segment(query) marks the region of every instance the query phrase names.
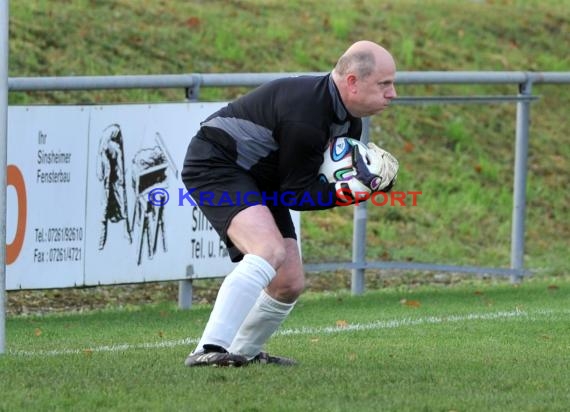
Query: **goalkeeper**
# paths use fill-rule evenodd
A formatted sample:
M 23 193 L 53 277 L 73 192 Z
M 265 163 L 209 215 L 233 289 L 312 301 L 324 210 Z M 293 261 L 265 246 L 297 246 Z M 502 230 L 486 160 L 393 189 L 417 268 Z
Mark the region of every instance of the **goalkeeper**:
M 309 194 L 313 200 L 319 195 L 336 199 L 337 184 L 322 182 L 317 177 L 324 150 L 331 138 L 343 136 L 359 139 L 362 127 L 361 118 L 379 113 L 385 109 L 396 95 L 394 82 L 396 69 L 394 59 L 386 49 L 376 43 L 364 40 L 352 44 L 339 59 L 332 72 L 321 76 L 303 76 L 279 79 L 265 84 L 232 102 L 206 119 L 190 142 L 184 162 L 182 177 L 186 187 L 227 246 L 231 261 L 239 262 L 225 278 L 220 288 L 208 322 L 197 346 L 186 358 L 185 366 L 241 366 L 253 363 L 296 364 L 293 359 L 270 355 L 263 351 L 263 346 L 292 310 L 304 287 L 304 272 L 294 227 L 288 206 L 263 204 L 262 193 L 291 192 L 300 198 Z M 346 185 L 354 192 L 389 191 L 395 179 L 398 167 L 396 159 L 384 151 L 370 144 L 367 154 L 355 153 L 356 175 Z M 248 205 L 237 202 L 240 193 L 260 194 L 257 203 L 250 195 Z M 201 192 L 215 193 L 210 204 L 198 204 Z M 323 209 L 322 205 L 311 205 L 303 209 Z M 228 194 L 237 201 L 227 203 Z

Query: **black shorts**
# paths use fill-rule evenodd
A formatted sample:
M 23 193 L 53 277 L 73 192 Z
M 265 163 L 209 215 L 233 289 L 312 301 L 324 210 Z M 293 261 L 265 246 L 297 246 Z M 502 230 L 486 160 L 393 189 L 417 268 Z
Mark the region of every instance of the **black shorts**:
M 227 236 L 227 232 L 230 222 L 236 214 L 250 206 L 258 204 L 265 204 L 270 210 L 283 237 L 297 239 L 294 225 L 288 208 L 275 202 L 268 201 L 262 196 L 268 189 L 263 189 L 249 173 L 235 164 L 226 154 L 198 134 L 189 144 L 182 173 L 182 179 L 188 192 L 196 204 L 204 214 L 227 247 L 230 258 L 234 262 L 240 261 L 243 257 L 243 252 L 238 249 Z M 255 232 L 255 226 L 250 229 Z

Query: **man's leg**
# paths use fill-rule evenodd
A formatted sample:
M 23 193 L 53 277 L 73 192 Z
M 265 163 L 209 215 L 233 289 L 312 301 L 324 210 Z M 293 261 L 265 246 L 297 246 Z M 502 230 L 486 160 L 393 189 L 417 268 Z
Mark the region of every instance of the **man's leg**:
M 279 327 L 292 310 L 298 297 L 304 288 L 304 273 L 297 243 L 295 239 L 285 239 L 287 256 L 284 262 L 279 268 L 275 277 L 265 290 L 261 292 L 256 302 L 243 323 L 229 349 L 233 353 L 240 354 L 251 360 L 271 363 L 292 364 L 292 361 L 277 357 L 269 357 L 261 352 L 264 344 Z
M 228 236 L 231 240 L 244 254 L 244 258 L 225 279 L 220 289 L 213 309 L 202 337 L 196 349 L 186 360 L 186 366 L 200 366 L 210 361 L 201 356 L 203 351 L 227 351 L 241 325 L 255 303 L 262 290 L 269 285 L 276 274 L 276 270 L 283 264 L 286 256 L 285 242 L 269 209 L 262 205 L 256 205 L 240 211 L 232 220 L 228 229 Z M 237 363 L 242 361 L 237 358 Z

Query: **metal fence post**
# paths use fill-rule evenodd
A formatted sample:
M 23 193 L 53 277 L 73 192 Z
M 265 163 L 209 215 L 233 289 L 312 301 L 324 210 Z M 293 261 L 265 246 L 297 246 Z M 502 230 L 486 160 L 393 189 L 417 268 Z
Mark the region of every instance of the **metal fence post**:
M 8 100 L 8 74 L 9 34 L 9 0 L 0 0 L 0 355 L 5 352 L 6 305 L 6 212 L 7 208 L 6 201 L 6 196 L 7 140 Z
M 178 281 L 178 308 L 183 310 L 190 309 L 192 305 L 193 293 L 193 282 L 191 277 L 194 273 L 193 265 L 189 265 L 186 269 L 186 279 Z M 192 77 L 192 86 L 185 89 L 186 98 L 188 102 L 199 102 L 199 97 L 201 81 L 201 76 L 193 74 Z
M 519 96 L 524 98 L 517 102 L 516 117 L 516 132 L 515 153 L 514 176 L 513 201 L 512 223 L 511 246 L 511 269 L 516 270 L 511 277 L 512 283 L 520 283 L 524 269 L 525 216 L 526 204 L 526 193 L 528 150 L 529 126 L 531 99 L 528 99 L 532 92 L 532 81 L 529 79 L 519 85 Z
M 187 101 L 192 102 L 197 102 L 199 99 L 200 90 L 201 82 L 201 76 L 200 76 L 196 74 L 192 74 L 192 86 L 185 89 L 185 92 Z
M 193 291 L 193 285 L 191 277 L 194 273 L 193 266 L 189 265 L 186 270 L 186 280 L 179 280 L 178 297 L 178 305 L 179 309 L 190 309 L 192 305 Z
M 367 202 L 363 202 L 354 207 L 353 222 L 353 239 L 352 262 L 362 266 L 351 270 L 351 291 L 353 295 L 359 295 L 364 292 L 365 284 L 365 270 L 363 266 L 366 262 L 366 235 L 367 213 Z M 370 117 L 365 117 L 362 122 L 362 130 L 361 141 L 366 144 L 369 140 L 369 133 Z

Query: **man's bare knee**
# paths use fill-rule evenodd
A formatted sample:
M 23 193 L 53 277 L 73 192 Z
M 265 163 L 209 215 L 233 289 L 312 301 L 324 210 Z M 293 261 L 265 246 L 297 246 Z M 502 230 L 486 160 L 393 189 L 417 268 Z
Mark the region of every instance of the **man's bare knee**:
M 268 286 L 267 291 L 273 298 L 281 302 L 292 303 L 296 301 L 303 291 L 305 286 L 305 276 L 303 267 L 300 256 L 297 242 L 293 239 L 285 239 L 284 242 L 287 253 L 285 260 L 277 272 L 276 276 Z
M 304 283 L 304 276 L 300 274 L 293 276 L 287 276 L 278 274 L 268 286 L 267 291 L 269 295 L 280 302 L 291 303 L 295 302 L 303 292 L 305 284 Z
M 279 300 L 285 302 L 291 303 L 297 300 L 302 293 L 304 289 L 305 283 L 304 285 L 304 280 L 302 277 L 294 280 L 287 284 L 279 293 L 280 297 Z
M 266 260 L 277 270 L 281 267 L 286 258 L 286 249 L 284 244 L 283 239 L 278 239 L 271 242 L 262 242 L 258 244 L 253 245 L 248 252 L 249 253 L 254 254 L 263 258 Z

